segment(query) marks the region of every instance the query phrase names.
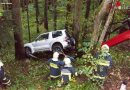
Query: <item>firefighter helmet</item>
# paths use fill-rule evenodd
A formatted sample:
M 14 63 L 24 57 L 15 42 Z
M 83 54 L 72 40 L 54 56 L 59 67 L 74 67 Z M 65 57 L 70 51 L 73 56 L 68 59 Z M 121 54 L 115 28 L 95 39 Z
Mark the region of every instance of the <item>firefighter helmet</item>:
M 58 61 L 59 53 L 58 52 L 54 52 L 53 57 L 53 61 Z
M 109 46 L 107 44 L 104 44 L 104 46 L 103 44 L 101 48 L 102 52 L 109 52 Z
M 64 58 L 65 65 L 71 64 L 71 62 L 70 58 Z

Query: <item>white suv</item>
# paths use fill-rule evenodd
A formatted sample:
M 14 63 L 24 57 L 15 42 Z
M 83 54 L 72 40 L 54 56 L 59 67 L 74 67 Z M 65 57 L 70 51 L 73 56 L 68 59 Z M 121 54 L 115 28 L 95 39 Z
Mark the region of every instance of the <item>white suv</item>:
M 27 43 L 24 45 L 25 49 L 26 56 L 27 55 L 32 54 L 36 52 L 49 51 L 53 51 L 57 49 L 64 49 L 70 47 L 74 47 L 75 43 L 75 42 L 74 38 L 70 37 L 68 33 L 67 34 L 66 30 L 56 30 L 58 31 L 54 31 L 41 34 L 32 42 L 31 43 Z

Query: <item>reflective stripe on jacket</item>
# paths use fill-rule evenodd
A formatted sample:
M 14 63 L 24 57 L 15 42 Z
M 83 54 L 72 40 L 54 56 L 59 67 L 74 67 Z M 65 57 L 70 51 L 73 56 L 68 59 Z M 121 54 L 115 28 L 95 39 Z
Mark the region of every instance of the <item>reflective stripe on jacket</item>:
M 75 71 L 73 67 L 63 67 L 61 71 L 62 82 L 67 82 L 71 81 L 72 74 L 75 74 Z
M 65 65 L 64 64 L 64 62 L 62 61 L 54 61 L 51 59 L 47 62 L 49 62 L 50 68 L 50 77 L 55 78 L 59 77 L 61 73 L 61 66 Z

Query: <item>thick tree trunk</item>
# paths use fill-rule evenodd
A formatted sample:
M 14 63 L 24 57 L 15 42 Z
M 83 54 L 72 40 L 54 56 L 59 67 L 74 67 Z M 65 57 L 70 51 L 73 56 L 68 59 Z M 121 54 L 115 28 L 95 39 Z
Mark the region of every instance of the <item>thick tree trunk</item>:
M 100 45 L 103 41 L 105 36 L 110 24 L 111 24 L 114 14 L 115 9 L 116 8 L 112 9 L 111 10 L 108 17 L 103 30 L 99 39 L 99 43 Z
M 20 4 L 19 0 L 12 0 L 12 17 L 14 21 L 13 22 L 14 26 L 13 27 L 14 33 L 15 47 L 15 58 L 19 60 L 25 59 L 25 54 L 23 42 L 22 33 L 22 27 L 20 13 Z
M 25 11 L 29 3 L 29 0 L 20 0 L 22 9 L 22 11 Z
M 81 39 L 82 41 L 82 28 L 81 23 L 82 9 L 82 0 L 76 0 L 75 3 L 75 8 L 74 21 L 74 29 L 73 33 L 75 40 L 76 38 L 77 44 Z
M 96 44 L 97 44 L 99 38 L 101 25 L 102 25 L 102 21 L 105 19 L 109 12 L 109 6 L 111 5 L 112 1 L 113 0 L 104 0 L 103 3 L 103 5 L 101 9 L 96 17 L 94 21 L 94 30 L 92 36 L 91 43 L 90 47 L 92 47 Z
M 91 0 L 86 0 L 86 10 L 85 17 L 86 19 L 90 16 L 89 15 L 90 10 Z
M 67 13 L 66 11 L 66 19 L 65 28 L 70 34 L 72 30 L 72 7 L 71 3 L 72 5 L 72 0 L 68 1 L 66 9 Z
M 30 22 L 29 13 L 29 9 L 27 4 L 27 10 L 26 8 L 27 16 L 27 21 L 28 33 L 29 42 L 31 42 L 31 37 L 30 26 Z
M 47 32 L 48 30 L 48 0 L 45 0 L 44 5 L 44 27 L 46 30 Z
M 39 9 L 38 0 L 35 0 L 35 4 L 36 16 L 36 23 L 37 33 L 41 32 L 39 30 L 39 19 L 38 21 L 39 13 Z
M 53 11 L 54 15 L 54 23 L 53 27 L 54 25 L 54 30 L 57 30 L 57 0 L 53 0 L 53 5 L 54 11 L 53 9 L 54 13 Z

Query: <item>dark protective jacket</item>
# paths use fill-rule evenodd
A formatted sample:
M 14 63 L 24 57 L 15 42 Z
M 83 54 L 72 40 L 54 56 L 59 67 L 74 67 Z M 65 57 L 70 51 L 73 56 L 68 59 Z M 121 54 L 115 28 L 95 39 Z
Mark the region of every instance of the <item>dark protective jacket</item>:
M 64 84 L 68 83 L 71 79 L 72 75 L 76 74 L 75 73 L 75 70 L 72 66 L 68 67 L 66 67 L 66 66 L 62 68 L 61 71 L 61 75 L 62 81 Z
M 10 79 L 6 76 L 5 75 L 4 68 L 2 66 L 0 69 L 0 84 L 7 85 L 9 86 L 11 84 Z
M 98 59 L 103 58 L 105 59 L 103 60 L 109 61 L 109 66 L 105 66 L 99 65 L 97 67 L 97 74 L 98 72 L 99 76 L 104 77 L 108 75 L 108 70 L 112 65 L 112 58 L 110 54 L 109 53 L 106 53 L 102 54 L 98 54 L 97 57 Z
M 0 69 L 0 82 L 3 80 L 4 76 L 4 68 L 2 66 Z
M 49 59 L 48 62 L 49 62 L 50 70 L 50 77 L 52 78 L 56 78 L 60 76 L 61 74 L 61 66 L 65 65 L 64 64 L 64 62 L 62 61 L 54 61 L 51 59 Z

